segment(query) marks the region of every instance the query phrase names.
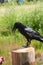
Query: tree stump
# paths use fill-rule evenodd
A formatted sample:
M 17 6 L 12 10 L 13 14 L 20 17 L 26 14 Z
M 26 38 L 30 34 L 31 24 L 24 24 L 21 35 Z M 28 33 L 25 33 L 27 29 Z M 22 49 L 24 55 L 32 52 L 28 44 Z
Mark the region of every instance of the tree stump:
M 35 65 L 35 49 L 33 47 L 30 47 L 26 48 L 21 48 L 14 50 L 12 50 L 12 65 Z

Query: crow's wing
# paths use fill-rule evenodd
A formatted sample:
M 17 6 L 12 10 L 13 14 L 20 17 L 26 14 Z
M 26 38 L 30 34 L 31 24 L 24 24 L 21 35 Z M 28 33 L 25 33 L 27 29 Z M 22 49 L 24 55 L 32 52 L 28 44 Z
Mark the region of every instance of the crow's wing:
M 29 32 L 34 32 L 32 31 L 36 32 L 33 30 L 32 29 L 32 28 L 25 28 L 25 30 Z
M 27 33 L 27 34 L 32 33 L 37 35 L 41 35 L 40 34 L 32 29 L 33 28 L 26 27 L 25 30 Z

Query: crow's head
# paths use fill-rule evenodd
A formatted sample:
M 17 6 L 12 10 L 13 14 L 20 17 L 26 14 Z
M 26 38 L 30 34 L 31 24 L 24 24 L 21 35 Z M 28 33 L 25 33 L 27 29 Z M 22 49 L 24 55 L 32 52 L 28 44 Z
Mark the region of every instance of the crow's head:
M 19 28 L 21 23 L 20 22 L 16 22 L 13 27 L 12 31 L 16 32 L 14 31 L 17 31 L 15 30 Z

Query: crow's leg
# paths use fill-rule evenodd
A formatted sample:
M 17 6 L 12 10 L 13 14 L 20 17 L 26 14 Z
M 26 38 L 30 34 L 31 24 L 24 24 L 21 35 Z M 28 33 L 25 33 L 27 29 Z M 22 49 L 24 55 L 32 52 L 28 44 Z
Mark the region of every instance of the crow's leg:
M 26 42 L 28 43 L 26 45 L 28 48 L 31 42 L 30 40 Z
M 29 46 L 31 42 L 31 40 L 28 40 L 26 44 L 26 46 L 22 46 L 22 48 L 26 48 L 29 47 Z

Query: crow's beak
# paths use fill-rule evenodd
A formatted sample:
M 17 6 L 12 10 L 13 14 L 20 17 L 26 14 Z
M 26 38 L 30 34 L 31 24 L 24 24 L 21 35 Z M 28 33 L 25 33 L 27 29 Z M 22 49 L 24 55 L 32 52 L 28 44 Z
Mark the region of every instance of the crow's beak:
M 13 29 L 12 27 L 12 32 L 15 32 L 16 30 L 16 25 L 14 25 Z
M 15 32 L 16 29 L 15 30 L 13 27 L 12 32 Z
M 12 28 L 12 33 L 14 31 Z

